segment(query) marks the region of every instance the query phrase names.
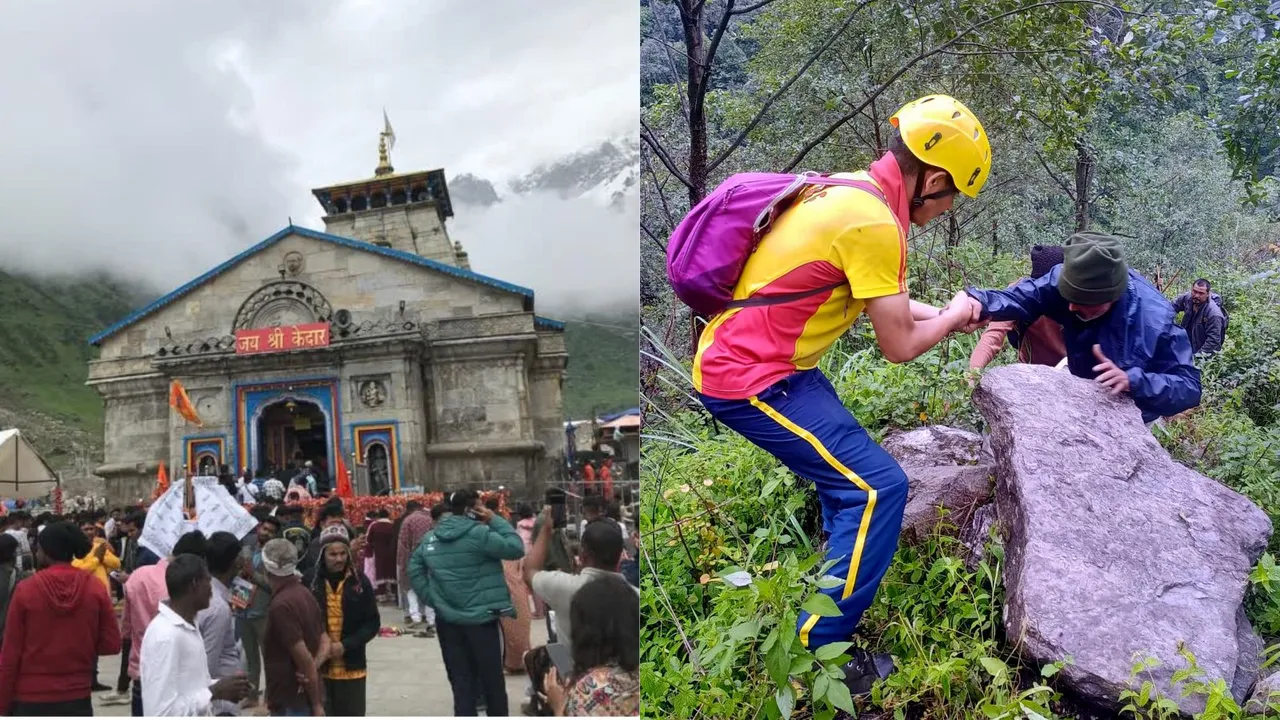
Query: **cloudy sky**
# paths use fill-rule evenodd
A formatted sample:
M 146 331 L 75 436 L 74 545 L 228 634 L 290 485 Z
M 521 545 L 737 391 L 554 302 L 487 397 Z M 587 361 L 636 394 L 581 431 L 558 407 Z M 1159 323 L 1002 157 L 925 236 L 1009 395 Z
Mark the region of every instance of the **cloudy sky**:
M 372 175 L 384 105 L 398 136 L 393 160 L 398 172 L 443 167 L 449 177 L 468 172 L 499 182 L 612 137 L 636 134 L 638 97 L 638 6 L 633 0 L 484 0 L 288 0 L 224 2 L 41 0 L 0 6 L 0 268 L 52 272 L 108 269 L 167 291 L 293 221 L 322 229 L 311 188 Z M 553 306 L 578 295 L 585 272 L 564 273 L 564 262 L 611 263 L 615 278 L 605 286 L 617 296 L 636 297 L 637 282 L 617 282 L 617 264 L 638 264 L 635 215 L 602 213 L 587 201 L 524 201 L 464 218 L 460 207 L 453 231 L 466 244 L 476 270 L 534 287 Z M 541 255 L 560 261 L 530 264 L 530 234 L 553 246 Z

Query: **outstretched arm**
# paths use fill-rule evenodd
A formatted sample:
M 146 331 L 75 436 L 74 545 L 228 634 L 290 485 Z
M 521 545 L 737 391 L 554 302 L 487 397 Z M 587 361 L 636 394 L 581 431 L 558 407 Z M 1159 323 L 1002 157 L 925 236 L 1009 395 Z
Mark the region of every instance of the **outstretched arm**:
M 905 293 L 866 299 L 866 310 L 875 330 L 877 341 L 886 359 L 894 363 L 908 362 L 923 354 L 936 345 L 949 333 L 966 325 L 972 318 L 972 304 L 964 292 L 958 293 L 942 314 L 925 320 L 915 320 L 908 295 Z
M 1056 287 L 1060 269 L 1055 270 L 1037 279 L 1026 279 L 1004 290 L 981 290 L 970 287 L 966 292 L 982 305 L 982 318 L 989 318 L 996 321 L 1014 321 L 1028 325 L 1043 315 L 1050 314 L 1055 305 L 1062 303 Z

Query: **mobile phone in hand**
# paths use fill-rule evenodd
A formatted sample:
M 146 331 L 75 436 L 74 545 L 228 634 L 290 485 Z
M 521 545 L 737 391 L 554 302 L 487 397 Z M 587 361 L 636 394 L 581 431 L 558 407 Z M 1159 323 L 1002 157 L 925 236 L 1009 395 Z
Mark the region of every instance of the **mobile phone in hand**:
M 556 669 L 557 674 L 561 682 L 566 682 L 571 678 L 573 666 L 571 654 L 567 645 L 560 643 L 549 643 L 547 647 L 548 654 L 552 662 Z

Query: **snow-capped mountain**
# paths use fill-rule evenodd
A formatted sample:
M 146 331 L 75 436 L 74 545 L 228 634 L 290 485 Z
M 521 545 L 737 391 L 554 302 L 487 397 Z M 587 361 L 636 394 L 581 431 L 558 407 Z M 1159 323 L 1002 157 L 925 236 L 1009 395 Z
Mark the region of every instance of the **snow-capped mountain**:
M 552 192 L 564 199 L 585 197 L 619 212 L 623 210 L 626 196 L 638 188 L 639 158 L 639 142 L 637 137 L 621 137 L 605 141 L 595 146 L 537 167 L 523 176 L 510 179 L 497 188 L 493 181 L 470 174 L 459 175 L 449 181 L 450 196 L 455 204 L 487 207 L 501 202 L 506 197 L 528 195 L 540 192 Z

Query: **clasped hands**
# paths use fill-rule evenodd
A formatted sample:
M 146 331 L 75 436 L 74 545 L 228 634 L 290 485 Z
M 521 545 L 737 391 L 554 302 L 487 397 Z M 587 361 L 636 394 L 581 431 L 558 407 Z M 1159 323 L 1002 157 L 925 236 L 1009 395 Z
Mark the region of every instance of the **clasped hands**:
M 946 306 L 939 311 L 940 316 L 949 317 L 952 321 L 953 331 L 971 333 L 988 324 L 990 320 L 980 320 L 983 310 L 982 305 L 965 291 L 959 291 Z

